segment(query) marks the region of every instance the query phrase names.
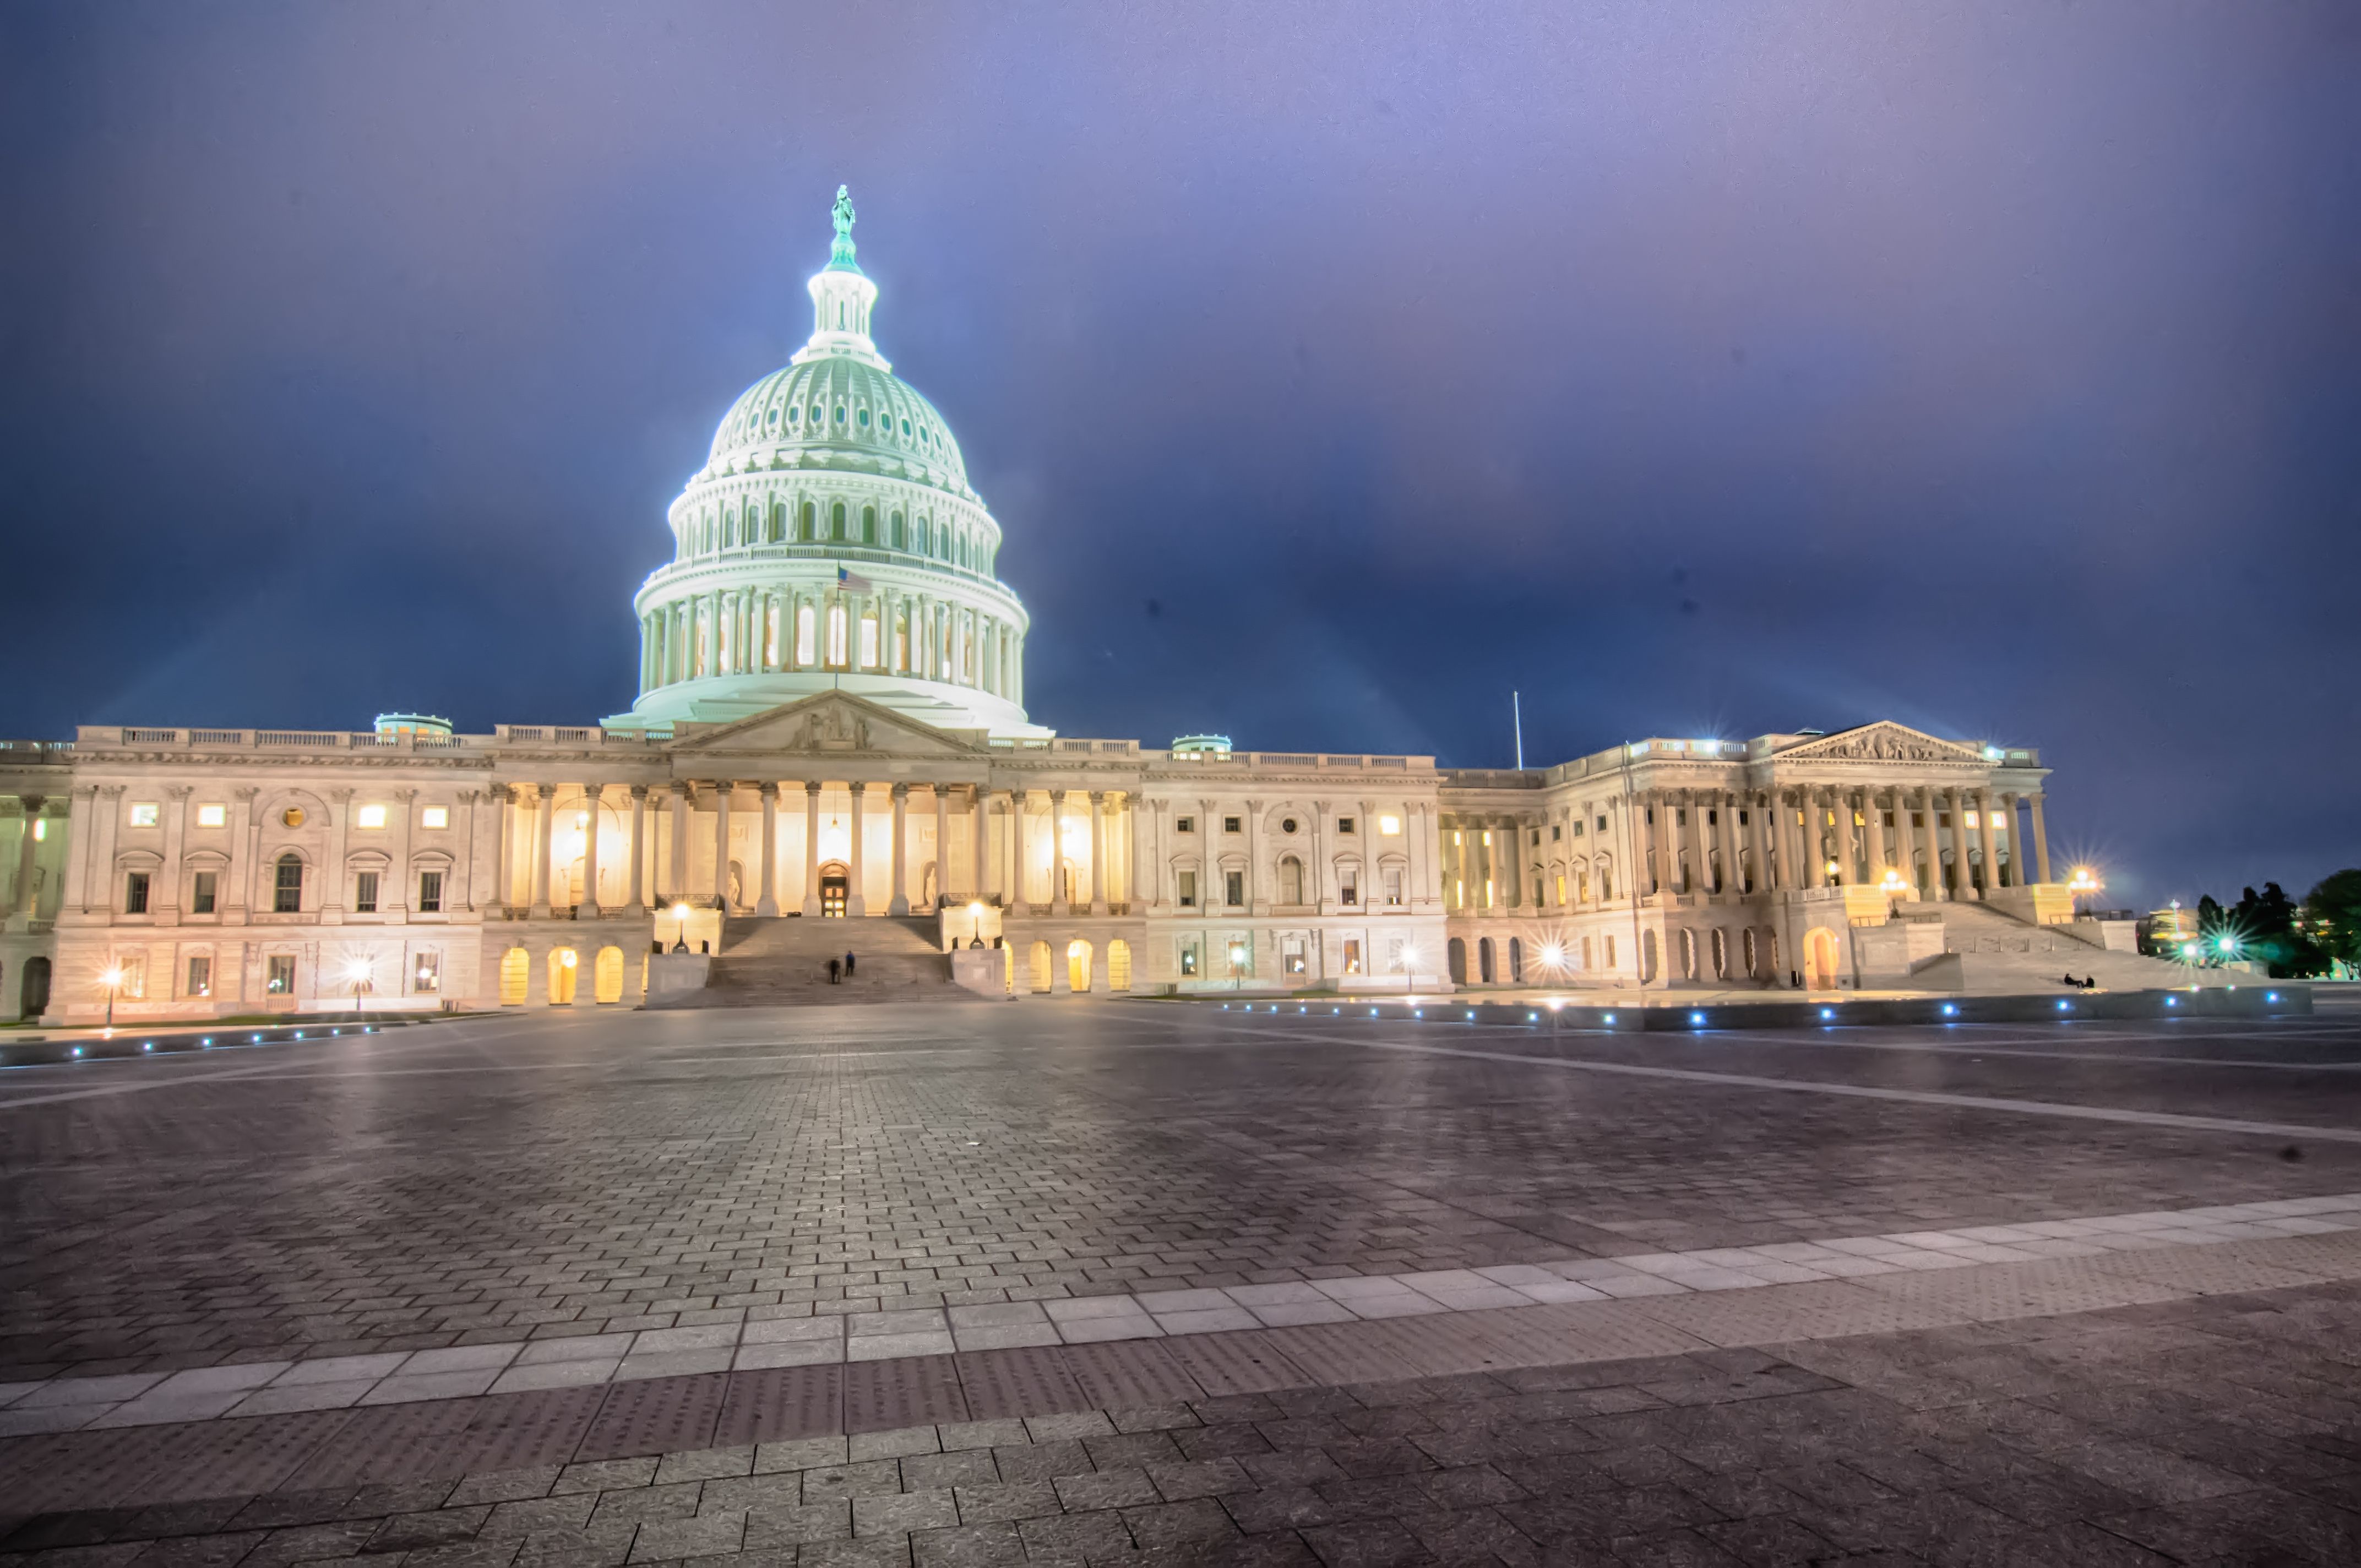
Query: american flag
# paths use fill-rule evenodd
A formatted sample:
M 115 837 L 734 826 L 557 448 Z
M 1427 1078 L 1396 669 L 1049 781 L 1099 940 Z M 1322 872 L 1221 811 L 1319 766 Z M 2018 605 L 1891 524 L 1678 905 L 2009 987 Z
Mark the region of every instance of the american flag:
M 840 589 L 850 592 L 865 593 L 875 591 L 873 583 L 840 565 L 837 572 Z

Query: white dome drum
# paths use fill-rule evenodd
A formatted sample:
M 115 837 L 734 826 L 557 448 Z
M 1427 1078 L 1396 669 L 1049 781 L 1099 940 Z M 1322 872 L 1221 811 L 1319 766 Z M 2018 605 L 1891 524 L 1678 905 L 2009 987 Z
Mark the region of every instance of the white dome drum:
M 791 361 L 739 396 L 717 430 L 706 465 L 668 510 L 675 555 L 644 582 L 634 601 L 642 630 L 640 694 L 631 712 L 609 722 L 626 728 L 734 720 L 829 688 L 853 692 L 937 727 L 1007 737 L 1046 737 L 1023 710 L 1022 652 L 1029 620 L 1015 594 L 994 576 L 1001 530 L 971 486 L 957 442 L 933 405 L 895 376 L 868 334 L 877 289 L 854 263 L 851 203 L 840 187 L 831 261 L 807 283 L 815 309 L 813 335 Z

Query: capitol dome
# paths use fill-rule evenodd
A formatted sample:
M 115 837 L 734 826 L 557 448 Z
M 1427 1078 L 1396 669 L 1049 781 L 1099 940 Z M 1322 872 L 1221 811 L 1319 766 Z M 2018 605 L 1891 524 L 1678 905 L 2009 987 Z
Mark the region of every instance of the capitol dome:
M 807 284 L 814 305 L 814 332 L 790 361 L 741 392 L 718 427 L 706 461 L 668 510 L 675 555 L 645 581 L 634 600 L 642 629 L 640 694 L 631 712 L 609 722 L 626 727 L 734 720 L 829 688 L 852 692 L 938 727 L 1004 737 L 1047 737 L 1022 708 L 1022 650 L 1030 621 L 1014 592 L 994 576 L 1002 531 L 970 483 L 957 439 L 934 406 L 895 375 L 869 334 L 878 290 L 854 261 L 852 203 L 840 187 L 829 263 Z

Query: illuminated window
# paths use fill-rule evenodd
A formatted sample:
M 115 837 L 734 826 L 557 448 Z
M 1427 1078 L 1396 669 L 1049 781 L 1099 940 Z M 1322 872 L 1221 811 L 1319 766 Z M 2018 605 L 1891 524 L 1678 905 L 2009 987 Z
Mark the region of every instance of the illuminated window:
M 1401 830 L 1401 820 L 1398 816 L 1389 815 L 1382 815 L 1378 818 L 1380 836 L 1399 836 Z
M 363 829 L 381 829 L 385 827 L 387 818 L 387 807 L 381 804 L 361 806 L 358 809 L 357 825 Z
M 1342 961 L 1344 973 L 1350 975 L 1357 975 L 1363 972 L 1362 967 L 1361 942 L 1356 938 L 1345 938 L 1343 943 Z
M 155 803 L 135 803 L 129 806 L 129 825 L 136 828 L 148 828 L 157 826 L 159 818 L 159 806 Z
M 830 518 L 830 539 L 840 541 L 846 539 L 846 507 L 841 501 L 832 504 Z
M 874 545 L 877 542 L 876 513 L 874 506 L 864 506 L 862 510 L 861 538 L 862 543 Z
M 192 956 L 188 960 L 186 995 L 192 998 L 210 997 L 212 959 L 209 956 Z
M 268 959 L 266 992 L 273 995 L 291 995 L 294 990 L 295 971 L 295 959 L 293 955 L 272 955 Z
M 440 956 L 438 951 L 426 950 L 414 955 L 412 970 L 412 992 L 422 994 L 432 994 L 439 992 L 440 981 Z
M 1398 868 L 1388 868 L 1384 873 L 1385 902 L 1389 906 L 1399 906 L 1402 905 L 1402 872 Z
M 878 660 L 878 622 L 874 614 L 864 614 L 861 619 L 860 643 L 861 647 L 860 666 L 865 668 L 876 666 Z
M 829 613 L 828 634 L 828 663 L 842 666 L 847 661 L 848 639 L 848 620 L 845 609 L 841 604 L 830 607 Z M 840 522 L 841 510 L 840 506 L 839 514 Z
M 1199 972 L 1199 948 L 1194 941 L 1181 943 L 1178 952 L 1180 975 L 1184 978 L 1196 976 Z
M 427 829 L 446 829 L 449 824 L 448 806 L 429 806 L 422 808 L 421 821 L 422 827 Z
M 226 809 L 224 804 L 201 804 L 197 809 L 197 825 L 202 828 L 219 828 L 226 825 Z
M 807 604 L 797 608 L 796 624 L 795 658 L 798 665 L 808 665 L 815 663 L 815 617 L 813 608 Z
M 1243 872 L 1230 871 L 1224 873 L 1225 881 L 1226 904 L 1234 907 L 1245 905 Z
M 865 407 L 858 411 L 858 425 L 864 430 L 871 426 L 871 413 Z

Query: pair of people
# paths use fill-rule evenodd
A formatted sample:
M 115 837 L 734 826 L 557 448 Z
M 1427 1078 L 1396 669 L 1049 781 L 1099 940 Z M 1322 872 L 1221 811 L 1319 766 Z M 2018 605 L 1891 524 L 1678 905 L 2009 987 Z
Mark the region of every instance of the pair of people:
M 840 978 L 849 980 L 855 973 L 856 959 L 854 952 L 848 951 L 840 960 L 832 957 L 828 961 L 829 983 L 833 984 L 840 983 Z

